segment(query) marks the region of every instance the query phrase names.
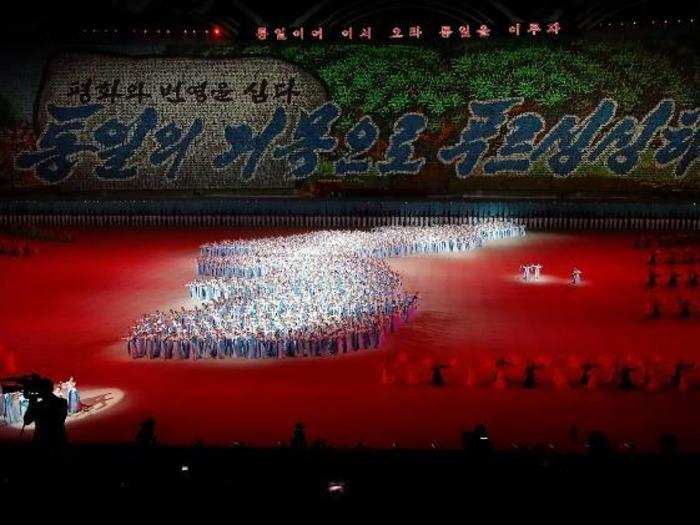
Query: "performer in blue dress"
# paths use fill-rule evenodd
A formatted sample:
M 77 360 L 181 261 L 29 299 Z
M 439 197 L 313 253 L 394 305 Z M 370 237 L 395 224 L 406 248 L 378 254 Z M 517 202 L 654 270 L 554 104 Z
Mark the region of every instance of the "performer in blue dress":
M 76 386 L 76 383 L 73 377 L 70 377 L 68 381 L 65 384 L 66 393 L 66 397 L 68 404 L 68 414 L 72 415 L 76 414 L 82 410 L 82 406 L 80 398 L 80 393 Z
M 21 401 L 23 397 L 21 393 L 17 392 L 3 394 L 4 417 L 7 425 L 16 425 L 22 423 L 23 417 L 21 405 Z

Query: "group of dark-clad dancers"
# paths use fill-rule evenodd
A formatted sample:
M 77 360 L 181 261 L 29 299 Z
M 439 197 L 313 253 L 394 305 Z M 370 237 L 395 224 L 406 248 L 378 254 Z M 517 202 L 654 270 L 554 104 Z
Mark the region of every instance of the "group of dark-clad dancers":
M 683 319 L 691 319 L 695 314 L 696 299 L 699 288 L 699 279 L 697 265 L 700 260 L 698 253 L 700 243 L 697 238 L 679 234 L 656 239 L 642 238 L 635 241 L 635 247 L 649 251 L 647 258 L 648 271 L 646 285 L 650 292 L 650 296 L 647 307 L 647 315 L 653 319 L 662 317 L 664 313 L 671 313 Z

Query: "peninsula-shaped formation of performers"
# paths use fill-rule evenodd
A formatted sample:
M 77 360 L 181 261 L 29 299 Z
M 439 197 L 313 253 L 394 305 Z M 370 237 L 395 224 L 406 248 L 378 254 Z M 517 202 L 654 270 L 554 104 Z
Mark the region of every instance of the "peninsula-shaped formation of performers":
M 472 250 L 491 240 L 524 235 L 524 227 L 508 222 L 493 221 L 469 225 L 452 225 L 417 227 L 382 227 L 367 231 L 326 231 L 254 240 L 224 241 L 202 246 L 197 263 L 197 278 L 188 284 L 191 297 L 202 302 L 200 307 L 147 314 L 134 325 L 127 339 L 127 349 L 130 356 L 168 359 L 239 358 L 245 359 L 326 356 L 379 347 L 385 337 L 408 319 L 417 306 L 417 296 L 406 292 L 399 277 L 384 260 L 388 257 Z

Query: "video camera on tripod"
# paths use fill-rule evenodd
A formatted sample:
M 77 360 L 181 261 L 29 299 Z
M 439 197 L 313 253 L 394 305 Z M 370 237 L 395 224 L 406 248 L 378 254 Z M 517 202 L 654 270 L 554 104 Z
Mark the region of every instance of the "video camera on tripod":
M 41 396 L 51 393 L 53 384 L 51 380 L 34 373 L 26 375 L 5 377 L 0 379 L 0 388 L 3 393 L 21 392 L 26 399 L 33 401 L 42 402 Z

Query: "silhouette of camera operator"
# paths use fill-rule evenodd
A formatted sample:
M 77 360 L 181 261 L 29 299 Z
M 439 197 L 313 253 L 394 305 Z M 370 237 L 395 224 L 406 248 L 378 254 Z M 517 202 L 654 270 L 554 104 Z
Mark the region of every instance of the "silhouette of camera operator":
M 28 401 L 28 406 L 24 418 L 24 425 L 36 424 L 33 439 L 38 448 L 47 453 L 57 453 L 61 451 L 66 443 L 65 422 L 68 411 L 67 401 L 53 394 L 53 382 L 45 378 L 36 378 L 25 390 L 24 394 Z

